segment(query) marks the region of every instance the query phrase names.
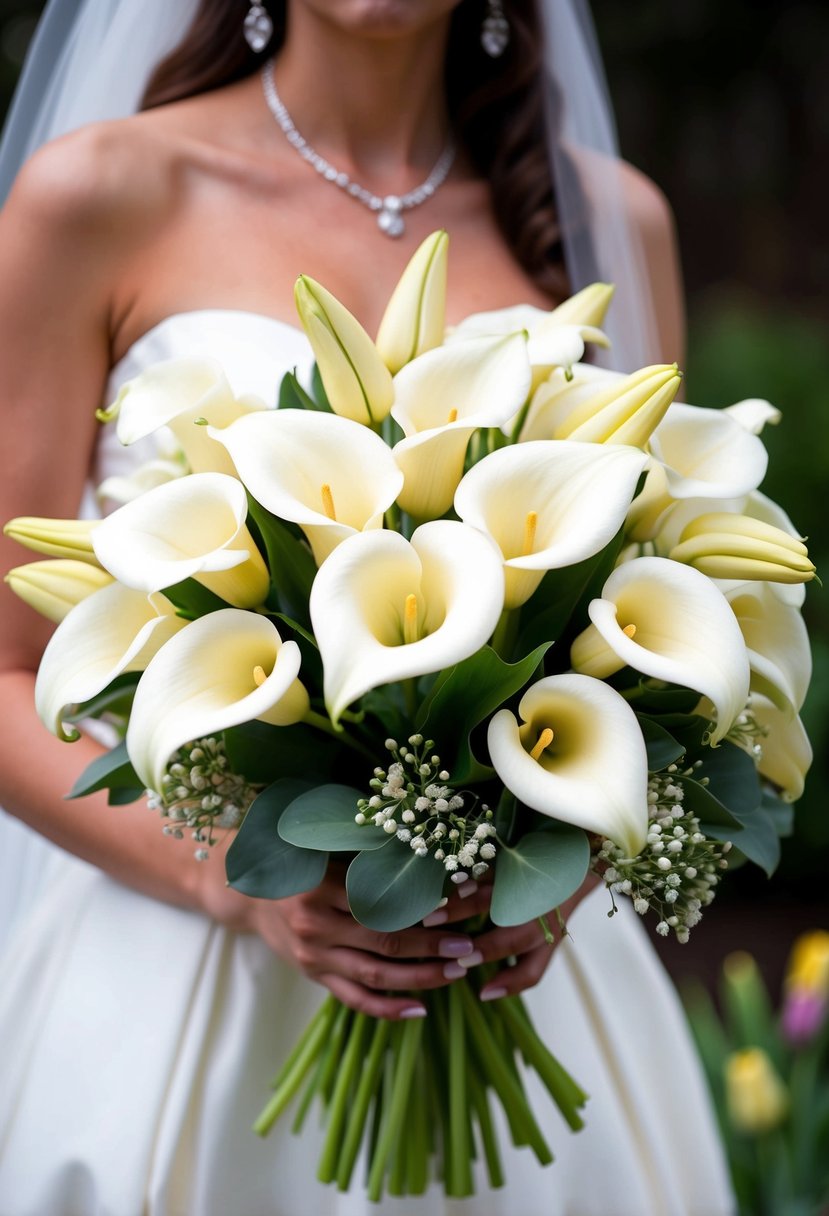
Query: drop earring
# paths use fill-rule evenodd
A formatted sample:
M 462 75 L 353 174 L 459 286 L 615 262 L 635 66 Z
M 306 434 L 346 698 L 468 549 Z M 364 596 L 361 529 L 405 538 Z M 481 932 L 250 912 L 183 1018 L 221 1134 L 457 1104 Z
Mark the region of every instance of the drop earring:
M 510 36 L 510 27 L 503 10 L 502 0 L 487 0 L 487 11 L 481 28 L 481 44 L 486 54 L 493 58 L 498 58 L 503 54 L 509 44 Z
M 252 50 L 257 54 L 264 51 L 271 39 L 274 27 L 270 16 L 262 3 L 253 2 L 245 18 L 243 27 L 245 39 Z

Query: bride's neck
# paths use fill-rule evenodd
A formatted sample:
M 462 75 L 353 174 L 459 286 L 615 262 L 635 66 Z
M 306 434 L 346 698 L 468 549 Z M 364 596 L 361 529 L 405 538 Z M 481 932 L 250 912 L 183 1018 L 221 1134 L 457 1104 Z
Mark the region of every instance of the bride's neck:
M 276 65 L 275 78 L 281 96 L 299 131 L 318 152 L 357 175 L 384 177 L 409 170 L 428 171 L 446 143 L 448 124 L 443 75 L 448 19 L 399 38 L 376 39 L 354 35 L 316 19 L 304 7 L 295 17 Z

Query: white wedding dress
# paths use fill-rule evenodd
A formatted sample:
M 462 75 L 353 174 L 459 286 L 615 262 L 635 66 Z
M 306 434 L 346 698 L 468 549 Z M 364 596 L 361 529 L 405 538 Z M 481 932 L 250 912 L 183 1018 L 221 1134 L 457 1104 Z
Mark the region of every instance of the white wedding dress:
M 652 952 L 646 932 L 627 905 L 609 921 L 607 896 L 599 889 L 570 918 L 572 939 L 559 949 L 543 981 L 527 998 L 536 1023 L 562 1061 L 590 1094 L 586 1130 L 574 1136 L 541 1093 L 536 1097 L 557 1161 L 541 1169 L 527 1149 L 505 1151 L 507 1186 L 491 1192 L 482 1176 L 474 1199 L 447 1202 L 436 1187 L 420 1199 L 385 1199 L 378 1208 L 367 1203 L 358 1187 L 345 1196 L 314 1181 L 320 1137 L 312 1119 L 300 1139 L 282 1121 L 264 1141 L 249 1130 L 268 1093 L 269 1080 L 324 992 L 276 958 L 256 938 L 236 935 L 202 917 L 140 895 L 33 836 L 26 846 L 41 853 L 39 890 L 14 892 L 26 914 L 18 918 L 0 963 L 0 1216 L 369 1216 L 373 1211 L 396 1216 L 731 1216 L 734 1206 L 706 1094 L 674 991 Z M 272 401 L 282 372 L 311 362 L 305 336 L 291 325 L 240 311 L 206 311 L 172 316 L 138 341 L 113 373 L 112 389 L 157 359 L 207 353 L 221 361 L 236 391 L 254 391 Z M 99 477 L 128 470 L 137 459 L 134 450 L 120 450 L 109 427 L 102 440 Z

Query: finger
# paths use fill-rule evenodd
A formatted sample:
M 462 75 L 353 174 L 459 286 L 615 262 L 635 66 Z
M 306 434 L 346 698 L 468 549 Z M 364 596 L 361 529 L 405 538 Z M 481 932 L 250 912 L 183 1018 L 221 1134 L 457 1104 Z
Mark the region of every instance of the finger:
M 456 959 L 473 952 L 475 944 L 471 936 L 441 929 L 426 929 L 419 927 L 387 933 L 373 931 L 352 920 L 350 926 L 342 925 L 342 944 L 391 959 L 424 959 L 433 958 Z
M 503 967 L 481 988 L 480 999 L 484 1001 L 497 999 L 504 996 L 517 994 L 537 984 L 547 969 L 556 946 L 545 943 L 521 955 L 513 966 Z
M 424 1005 L 411 996 L 401 997 L 388 996 L 373 992 L 359 984 L 338 974 L 331 973 L 319 976 L 319 981 L 325 985 L 337 999 L 349 1007 L 373 1017 L 394 1020 L 426 1016 L 426 1009 Z
M 464 956 L 461 961 L 465 967 L 475 966 L 483 962 L 496 962 L 510 957 L 522 955 L 544 943 L 544 933 L 536 920 L 523 925 L 495 928 L 474 937 L 475 949 L 472 954 Z
M 384 990 L 403 991 L 411 989 L 431 989 L 444 986 L 459 975 L 465 973 L 457 961 L 414 962 L 404 963 L 390 962 L 376 955 L 344 947 L 336 947 L 326 951 L 320 956 L 315 969 L 317 973 L 337 974 L 371 990 Z
M 488 910 L 491 900 L 491 886 L 479 884 L 472 879 L 453 890 L 444 905 L 437 909 L 424 919 L 423 924 L 428 927 L 449 924 L 479 915 Z

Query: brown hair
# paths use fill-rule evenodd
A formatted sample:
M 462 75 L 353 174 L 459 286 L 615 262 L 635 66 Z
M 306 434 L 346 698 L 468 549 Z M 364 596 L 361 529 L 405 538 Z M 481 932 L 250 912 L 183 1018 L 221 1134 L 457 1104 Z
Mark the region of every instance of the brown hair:
M 510 42 L 501 59 L 488 58 L 480 44 L 481 23 L 486 9 L 483 0 L 462 0 L 452 15 L 447 60 L 447 96 L 456 132 L 478 171 L 489 181 L 496 220 L 517 261 L 542 290 L 558 301 L 569 293 L 547 152 L 539 48 L 541 41 L 535 0 L 508 0 L 505 6 L 510 25 Z M 146 109 L 224 86 L 252 74 L 261 62 L 242 38 L 241 25 L 250 0 L 202 0 L 191 27 L 182 43 L 158 65 L 148 84 L 142 105 Z M 284 40 L 286 0 L 266 0 L 275 28 L 268 52 L 275 53 Z

